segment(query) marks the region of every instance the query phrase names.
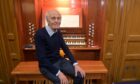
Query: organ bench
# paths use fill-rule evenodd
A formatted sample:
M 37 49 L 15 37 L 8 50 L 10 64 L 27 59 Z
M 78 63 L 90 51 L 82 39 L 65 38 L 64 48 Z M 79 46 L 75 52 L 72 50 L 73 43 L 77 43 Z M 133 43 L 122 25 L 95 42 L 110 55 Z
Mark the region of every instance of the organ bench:
M 33 81 L 33 84 L 52 84 L 51 81 L 50 81 L 42 76 L 39 70 L 38 63 L 37 61 L 25 61 L 21 62 L 15 67 L 11 73 L 15 78 L 16 83 L 18 83 L 20 81 L 26 81 L 28 84 L 28 81 Z M 82 69 L 83 68 L 85 70 L 86 74 L 85 81 L 84 79 L 84 84 L 93 84 L 93 80 L 96 79 L 101 79 L 102 83 L 101 81 L 102 84 L 107 84 L 107 75 L 108 71 L 104 65 L 102 61 L 98 61 L 84 60 L 79 60 L 78 62 Z M 72 84 L 73 81 L 72 80 L 69 76 L 68 78 L 71 83 L 69 84 Z

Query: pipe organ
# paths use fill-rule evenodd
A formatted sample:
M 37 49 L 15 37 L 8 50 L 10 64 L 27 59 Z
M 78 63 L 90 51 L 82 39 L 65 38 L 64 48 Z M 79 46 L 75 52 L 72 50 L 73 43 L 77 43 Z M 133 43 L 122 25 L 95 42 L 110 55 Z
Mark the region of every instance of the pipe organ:
M 18 4 L 16 9 L 16 13 L 18 24 L 18 28 L 20 43 L 21 52 L 23 55 L 24 60 L 35 60 L 35 52 L 34 37 L 35 33 L 38 28 L 42 28 L 45 24 L 46 26 L 45 17 L 45 12 L 48 10 L 53 9 L 57 9 L 62 15 L 63 20 L 62 23 L 65 23 L 61 26 L 60 31 L 62 32 L 64 40 L 69 47 L 73 54 L 77 59 L 98 59 L 102 58 L 102 49 L 103 45 L 104 29 L 105 29 L 104 22 L 105 22 L 104 18 L 105 12 L 104 7 L 105 5 L 105 0 L 20 0 L 16 0 L 16 4 Z M 104 2 L 104 3 L 101 4 L 101 2 Z

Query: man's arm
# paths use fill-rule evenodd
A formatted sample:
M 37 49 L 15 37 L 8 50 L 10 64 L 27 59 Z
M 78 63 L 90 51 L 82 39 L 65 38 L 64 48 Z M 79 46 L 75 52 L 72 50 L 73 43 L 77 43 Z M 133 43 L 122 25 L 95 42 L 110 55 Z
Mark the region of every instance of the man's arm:
M 60 39 L 61 45 L 61 47 L 68 58 L 71 60 L 73 64 L 77 64 L 77 62 L 74 58 L 68 47 L 65 42 L 60 31 L 59 32 Z
M 51 64 L 50 60 L 48 60 L 46 54 L 47 56 L 46 52 L 45 45 L 46 47 L 45 42 L 43 38 L 43 35 L 41 34 L 42 32 L 40 30 L 36 32 L 35 37 L 35 38 L 36 52 L 38 60 L 39 60 L 40 67 L 42 67 L 46 68 L 52 73 L 56 75 L 59 70 L 59 69 L 55 67 Z
M 77 76 L 77 73 L 80 72 L 81 76 L 84 77 L 85 77 L 85 71 L 79 66 L 77 62 L 74 58 L 68 47 L 65 42 L 63 38 L 61 32 L 60 35 L 61 46 L 64 51 L 66 55 L 67 57 L 68 55 L 68 57 L 73 63 L 75 70 L 75 76 Z

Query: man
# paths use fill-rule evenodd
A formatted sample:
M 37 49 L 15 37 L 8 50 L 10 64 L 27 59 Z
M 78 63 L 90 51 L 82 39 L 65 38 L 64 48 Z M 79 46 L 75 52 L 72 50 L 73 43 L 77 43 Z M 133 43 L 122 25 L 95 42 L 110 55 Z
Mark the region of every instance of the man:
M 60 13 L 56 10 L 51 10 L 46 13 L 46 19 L 48 23 L 48 26 L 46 26 L 43 28 L 39 29 L 36 33 L 35 38 L 36 52 L 38 59 L 39 63 L 39 67 L 41 72 L 45 77 L 49 79 L 55 84 L 68 84 L 68 80 L 66 76 L 67 75 L 68 75 L 74 79 L 74 84 L 83 84 L 83 81 L 85 76 L 85 72 L 80 67 L 77 62 L 72 55 L 70 51 L 64 41 L 62 35 L 59 30 L 61 22 L 61 17 Z M 62 48 L 64 52 L 69 59 L 70 60 L 67 60 L 64 58 L 60 56 L 59 52 L 60 48 Z

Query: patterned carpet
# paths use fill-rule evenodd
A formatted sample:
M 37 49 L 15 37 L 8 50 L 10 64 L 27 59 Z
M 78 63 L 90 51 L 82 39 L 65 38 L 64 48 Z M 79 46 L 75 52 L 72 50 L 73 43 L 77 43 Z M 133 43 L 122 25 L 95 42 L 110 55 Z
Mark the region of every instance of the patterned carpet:
M 131 81 L 127 82 L 123 82 L 113 83 L 114 84 L 140 84 L 140 81 Z

